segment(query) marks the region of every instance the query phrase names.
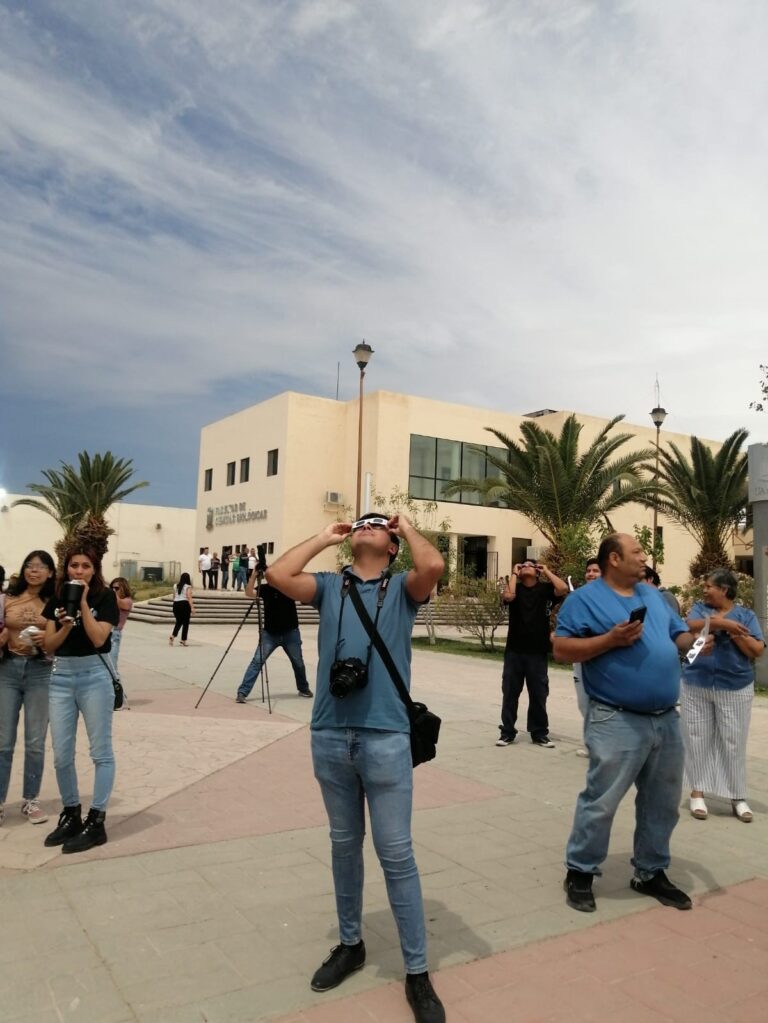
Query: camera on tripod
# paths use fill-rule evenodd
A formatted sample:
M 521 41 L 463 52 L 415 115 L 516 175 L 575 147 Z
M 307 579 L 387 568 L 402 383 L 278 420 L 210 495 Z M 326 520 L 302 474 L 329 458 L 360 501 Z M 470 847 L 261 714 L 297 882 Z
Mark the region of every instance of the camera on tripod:
M 264 574 L 268 568 L 266 559 L 267 547 L 266 542 L 261 544 L 257 545 L 257 558 L 256 571 L 260 574 Z

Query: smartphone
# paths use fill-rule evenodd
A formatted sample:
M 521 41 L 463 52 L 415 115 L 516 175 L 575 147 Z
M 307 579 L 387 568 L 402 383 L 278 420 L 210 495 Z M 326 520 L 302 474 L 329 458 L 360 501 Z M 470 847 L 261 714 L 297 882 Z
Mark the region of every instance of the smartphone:
M 633 609 L 629 617 L 629 623 L 643 622 L 646 616 L 647 610 L 646 605 L 638 608 Z

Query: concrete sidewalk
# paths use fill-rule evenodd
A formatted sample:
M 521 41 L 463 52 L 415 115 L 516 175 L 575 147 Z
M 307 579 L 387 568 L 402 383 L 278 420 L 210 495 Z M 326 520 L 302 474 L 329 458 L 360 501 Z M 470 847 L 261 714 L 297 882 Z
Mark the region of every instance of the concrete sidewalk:
M 402 993 L 402 962 L 380 870 L 368 847 L 365 909 L 366 967 L 335 991 L 316 996 L 307 979 L 337 940 L 327 825 L 309 760 L 308 730 L 311 702 L 297 697 L 289 662 L 280 650 L 268 662 L 273 714 L 256 698 L 236 706 L 233 693 L 252 652 L 253 632 L 241 633 L 198 710 L 193 707 L 234 631 L 214 626 L 192 630 L 189 648 L 168 648 L 165 628 L 128 626 L 121 651 L 121 669 L 132 709 L 115 715 L 117 782 L 108 817 L 109 844 L 80 856 L 66 857 L 41 845 L 59 809 L 51 758 L 47 764 L 43 800 L 52 822 L 33 827 L 19 816 L 21 747 L 0 835 L 0 1017 L 4 1021 L 110 1023 L 241 1023 L 271 1018 L 289 1021 L 412 1020 Z M 595 885 L 598 913 L 581 915 L 564 906 L 562 852 L 587 762 L 576 756 L 580 722 L 569 674 L 553 672 L 550 703 L 554 751 L 534 747 L 523 734 L 511 748 L 496 749 L 501 667 L 492 662 L 419 652 L 414 655 L 414 693 L 444 718 L 438 760 L 416 770 L 414 833 L 430 933 L 430 966 L 451 1020 L 708 1020 L 761 1021 L 766 1018 L 768 972 L 760 967 L 768 946 L 768 884 L 764 858 L 768 829 L 768 701 L 756 700 L 749 749 L 750 802 L 757 816 L 750 826 L 735 821 L 728 805 L 710 802 L 710 820 L 697 823 L 684 810 L 674 838 L 672 878 L 697 896 L 692 914 L 662 908 L 628 890 L 633 822 L 630 798 L 617 817 L 604 877 Z M 86 803 L 93 776 L 84 735 L 79 738 L 81 788 Z M 310 672 L 315 664 L 315 637 L 305 632 L 305 654 Z

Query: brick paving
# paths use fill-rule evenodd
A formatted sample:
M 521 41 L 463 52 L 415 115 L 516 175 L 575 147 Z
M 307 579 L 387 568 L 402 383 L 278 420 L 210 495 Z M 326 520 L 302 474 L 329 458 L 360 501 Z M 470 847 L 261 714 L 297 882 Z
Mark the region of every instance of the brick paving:
M 18 751 L 5 824 L 0 830 L 0 1019 L 27 1023 L 241 1023 L 272 1019 L 282 1023 L 413 1019 L 403 996 L 401 956 L 380 870 L 367 847 L 364 924 L 368 956 L 366 967 L 333 993 L 312 994 L 307 980 L 336 938 L 327 825 L 310 766 L 307 725 L 312 703 L 297 697 L 288 660 L 278 651 L 269 662 L 273 714 L 256 698 L 244 706 L 234 704 L 234 690 L 251 655 L 252 634 L 240 634 L 198 711 L 193 706 L 232 635 L 231 628 L 195 628 L 188 649 L 168 648 L 165 628 L 133 626 L 127 630 L 120 658 L 132 709 L 115 717 L 117 783 L 108 818 L 109 844 L 80 857 L 66 857 L 41 845 L 49 825 L 32 827 L 17 814 L 21 759 Z M 506 749 L 494 748 L 500 701 L 498 664 L 415 652 L 415 692 L 445 718 L 438 761 L 416 772 L 414 840 L 424 888 L 432 973 L 452 1021 L 636 1020 L 755 1021 L 767 1018 L 768 879 L 764 860 L 768 825 L 768 700 L 756 701 L 749 747 L 750 800 L 756 820 L 746 827 L 731 816 L 727 804 L 710 801 L 710 820 L 696 823 L 684 810 L 674 837 L 671 876 L 695 896 L 690 914 L 662 907 L 629 891 L 632 800 L 619 810 L 604 875 L 595 885 L 598 913 L 584 916 L 564 906 L 562 852 L 586 764 L 576 756 L 580 728 L 571 681 L 565 672 L 552 673 L 551 713 L 556 750 L 542 750 L 523 740 Z M 43 804 L 53 816 L 58 808 L 51 758 L 44 781 Z M 85 800 L 93 776 L 82 735 L 78 763 Z M 308 669 L 315 667 L 312 631 L 304 636 Z

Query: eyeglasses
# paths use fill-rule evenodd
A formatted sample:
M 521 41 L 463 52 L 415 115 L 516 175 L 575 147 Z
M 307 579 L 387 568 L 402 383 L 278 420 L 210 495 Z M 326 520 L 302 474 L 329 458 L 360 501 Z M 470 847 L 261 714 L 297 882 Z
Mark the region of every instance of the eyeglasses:
M 356 531 L 366 526 L 369 526 L 375 529 L 388 529 L 388 520 L 382 517 L 370 517 L 372 518 L 359 519 L 352 524 L 352 532 Z

